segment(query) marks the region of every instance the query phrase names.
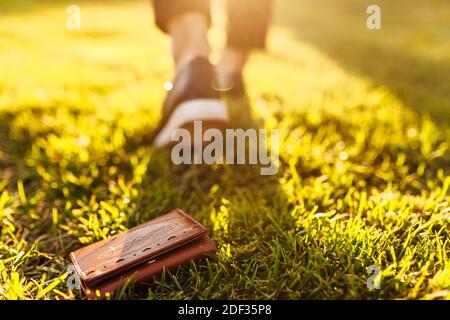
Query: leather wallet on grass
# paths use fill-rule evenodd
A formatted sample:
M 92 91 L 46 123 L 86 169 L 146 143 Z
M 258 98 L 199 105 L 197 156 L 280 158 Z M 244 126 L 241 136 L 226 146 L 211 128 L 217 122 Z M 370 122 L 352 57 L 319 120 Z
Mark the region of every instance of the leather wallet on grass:
M 207 236 L 207 229 L 183 211 L 178 209 L 169 213 L 110 238 L 93 244 L 75 251 L 70 254 L 74 268 L 81 281 L 81 286 L 87 297 L 93 299 L 115 294 L 127 281 L 132 281 L 136 284 L 150 280 L 164 270 L 175 270 L 180 266 L 201 257 L 207 253 L 212 253 L 216 251 L 215 243 Z

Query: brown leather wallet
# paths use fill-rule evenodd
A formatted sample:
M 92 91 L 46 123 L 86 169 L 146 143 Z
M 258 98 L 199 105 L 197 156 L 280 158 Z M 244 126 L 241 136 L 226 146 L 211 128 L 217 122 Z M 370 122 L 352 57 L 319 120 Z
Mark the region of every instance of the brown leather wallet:
M 112 295 L 126 283 L 132 280 L 137 284 L 151 279 L 165 269 L 175 271 L 179 266 L 201 257 L 206 253 L 211 253 L 216 251 L 215 243 L 207 236 L 207 229 L 190 216 L 179 209 L 176 210 L 110 238 L 93 244 L 75 251 L 70 254 L 74 268 L 80 280 L 82 289 L 89 298 L 104 298 L 107 294 Z

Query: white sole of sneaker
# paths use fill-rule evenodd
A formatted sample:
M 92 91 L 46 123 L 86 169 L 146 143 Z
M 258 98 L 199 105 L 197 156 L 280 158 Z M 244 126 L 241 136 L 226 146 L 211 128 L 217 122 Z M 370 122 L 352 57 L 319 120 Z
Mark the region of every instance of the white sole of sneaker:
M 164 127 L 155 138 L 154 143 L 154 147 L 164 147 L 173 143 L 172 139 L 172 135 L 174 131 L 196 121 L 215 122 L 221 122 L 225 123 L 229 120 L 228 110 L 225 104 L 219 100 L 211 99 L 198 99 L 187 101 L 179 105 L 172 114 Z

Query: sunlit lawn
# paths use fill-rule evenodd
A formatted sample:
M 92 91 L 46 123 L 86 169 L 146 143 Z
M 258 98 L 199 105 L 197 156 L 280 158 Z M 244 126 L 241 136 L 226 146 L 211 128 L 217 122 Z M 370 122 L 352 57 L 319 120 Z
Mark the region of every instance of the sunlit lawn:
M 82 30 L 69 32 L 65 27 L 67 2 L 61 1 L 27 1 L 3 0 L 0 9 L 0 293 L 1 299 L 82 298 L 81 292 L 67 289 L 68 252 L 180 207 L 205 224 L 221 250 L 214 259 L 184 267 L 174 274 L 167 274 L 137 289 L 129 288 L 117 295 L 121 298 L 232 298 L 307 299 L 358 298 L 450 298 L 450 152 L 450 4 L 445 0 L 421 1 L 376 1 L 382 6 L 384 23 L 382 31 L 368 31 L 365 27 L 367 1 L 280 0 L 268 52 L 254 55 L 246 71 L 250 107 L 266 128 L 281 129 L 281 167 L 277 177 L 260 177 L 258 168 L 241 166 L 179 167 L 172 165 L 168 153 L 153 149 L 146 140 L 159 120 L 164 81 L 170 80 L 171 68 L 167 38 L 153 27 L 149 1 L 77 1 L 82 10 Z M 378 265 L 382 275 L 381 290 L 367 289 L 367 266 Z M 219 27 L 210 32 L 215 49 L 224 39 Z M 235 115 L 246 101 L 229 101 Z

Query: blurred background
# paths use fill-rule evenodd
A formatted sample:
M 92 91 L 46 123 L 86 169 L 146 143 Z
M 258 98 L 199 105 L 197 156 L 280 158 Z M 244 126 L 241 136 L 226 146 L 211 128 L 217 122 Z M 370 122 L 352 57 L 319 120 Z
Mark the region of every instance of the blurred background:
M 149 1 L 75 1 L 82 9 L 82 29 L 70 32 L 66 27 L 66 8 L 75 2 L 65 1 L 1 0 L 1 69 L 2 93 L 0 100 L 1 109 L 13 101 L 15 105 L 30 103 L 37 95 L 42 98 L 37 101 L 41 105 L 58 98 L 64 89 L 68 94 L 64 100 L 70 100 L 74 92 L 66 90 L 90 86 L 108 94 L 108 85 L 130 85 L 132 77 L 143 77 L 138 85 L 143 89 L 137 93 L 140 99 L 152 98 L 147 104 L 155 104 L 153 97 L 159 95 L 160 84 L 154 81 L 146 82 L 151 74 L 169 78 L 170 59 L 167 55 L 167 39 L 152 26 L 153 17 Z M 363 78 L 375 86 L 384 86 L 395 94 L 416 112 L 430 114 L 440 121 L 449 120 L 450 100 L 449 62 L 450 56 L 450 38 L 448 25 L 450 21 L 450 4 L 446 0 L 420 1 L 376 1 L 382 8 L 382 31 L 372 31 L 365 28 L 367 18 L 366 9 L 372 2 L 363 0 L 320 0 L 316 1 L 300 0 L 277 0 L 269 52 L 280 52 L 284 55 L 293 55 L 290 44 L 298 43 L 318 51 L 321 55 L 334 62 L 350 74 Z M 223 37 L 220 28 L 222 24 L 219 12 L 211 38 L 214 43 L 221 44 Z M 101 82 L 101 89 L 95 84 L 106 77 L 107 82 Z M 91 98 L 100 92 L 90 89 Z M 97 68 L 94 75 L 90 74 L 94 64 Z M 289 36 L 291 43 L 280 42 Z M 55 88 L 63 81 L 64 88 Z M 115 97 L 116 103 L 121 105 L 121 100 Z M 303 59 L 298 63 L 308 63 L 307 59 Z M 116 77 L 109 77 L 111 70 Z M 302 57 L 291 57 L 298 60 Z

